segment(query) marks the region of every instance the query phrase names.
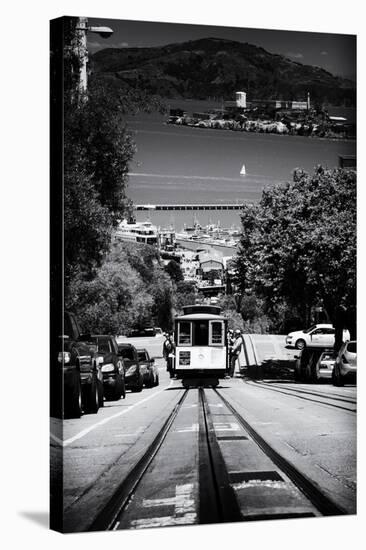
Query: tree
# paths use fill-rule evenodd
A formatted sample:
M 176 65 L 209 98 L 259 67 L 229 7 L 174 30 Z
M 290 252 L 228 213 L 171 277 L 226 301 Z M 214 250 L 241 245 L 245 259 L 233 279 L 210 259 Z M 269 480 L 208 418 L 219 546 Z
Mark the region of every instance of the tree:
M 157 260 L 157 251 L 147 245 L 127 243 L 115 243 L 92 279 L 87 279 L 80 274 L 71 281 L 67 307 L 76 312 L 85 332 L 120 334 L 127 334 L 134 328 L 142 328 L 152 325 L 161 326 L 164 330 L 172 327 L 173 286 L 170 280 Z
M 278 184 L 264 191 L 258 205 L 244 205 L 242 217 L 242 232 L 237 261 L 237 283 L 242 293 L 255 294 L 264 299 L 267 312 L 274 317 L 287 307 L 292 313 L 296 311 L 304 323 L 309 322 L 311 308 L 321 300 L 332 319 L 338 304 L 343 303 L 347 306 L 355 305 L 356 296 L 356 177 L 355 172 L 343 169 L 327 170 L 319 166 L 312 175 L 296 169 L 292 183 Z
M 87 95 L 81 98 L 79 91 L 80 50 L 76 31 L 77 19 L 68 17 L 63 19 L 64 47 L 63 52 L 58 51 L 52 52 L 57 56 L 63 55 L 64 61 L 64 187 L 65 275 L 66 293 L 72 277 L 81 272 L 87 277 L 92 277 L 95 268 L 99 266 L 110 246 L 112 232 L 119 222 L 132 209 L 132 203 L 126 194 L 129 164 L 135 152 L 135 146 L 131 134 L 127 128 L 125 118 L 126 113 L 162 109 L 160 98 L 148 96 L 144 91 L 131 89 L 123 92 L 97 79 L 90 79 Z
M 196 299 L 197 295 L 196 284 L 193 282 L 185 281 L 181 281 L 177 283 L 175 293 L 175 307 L 178 312 L 182 313 L 184 306 L 195 304 Z
M 165 266 L 165 270 L 172 280 L 176 283 L 183 281 L 184 277 L 180 266 L 179 263 L 174 260 L 172 260 Z

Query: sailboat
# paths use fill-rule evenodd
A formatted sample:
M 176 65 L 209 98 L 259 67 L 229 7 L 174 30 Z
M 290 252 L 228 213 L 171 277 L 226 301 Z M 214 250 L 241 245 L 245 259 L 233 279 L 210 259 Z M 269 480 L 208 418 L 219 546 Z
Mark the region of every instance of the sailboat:
M 245 176 L 246 175 L 246 171 L 245 164 L 243 164 L 241 169 L 240 174 L 241 176 Z

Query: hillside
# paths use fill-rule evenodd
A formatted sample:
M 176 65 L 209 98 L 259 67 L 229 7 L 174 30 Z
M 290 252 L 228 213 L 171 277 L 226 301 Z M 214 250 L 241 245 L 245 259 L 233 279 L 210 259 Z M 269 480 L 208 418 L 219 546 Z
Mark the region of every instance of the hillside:
M 313 102 L 328 102 L 335 105 L 342 104 L 349 106 L 355 106 L 355 83 L 333 75 L 321 68 L 298 63 L 284 56 L 270 53 L 260 47 L 224 39 L 208 38 L 198 40 L 152 48 L 130 48 L 116 49 L 108 48 L 97 52 L 90 58 L 92 78 L 109 82 L 115 88 L 138 87 L 166 98 L 190 98 L 205 99 L 209 97 L 222 97 L 227 100 L 233 99 L 233 93 L 237 90 L 247 91 L 247 99 L 268 99 L 272 98 L 300 100 L 305 98 L 309 90 Z

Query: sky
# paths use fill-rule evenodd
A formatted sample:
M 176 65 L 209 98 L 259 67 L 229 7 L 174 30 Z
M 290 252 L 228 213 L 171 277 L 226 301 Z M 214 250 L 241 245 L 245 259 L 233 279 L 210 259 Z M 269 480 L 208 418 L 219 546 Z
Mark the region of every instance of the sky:
M 356 80 L 356 37 L 351 35 L 258 29 L 181 24 L 124 20 L 112 19 L 98 19 L 88 18 L 89 25 L 106 25 L 113 29 L 113 35 L 107 39 L 102 38 L 96 33 L 88 33 L 88 48 L 90 53 L 94 53 L 102 48 L 151 47 L 209 37 L 223 38 L 241 42 L 246 42 L 262 47 L 269 52 L 283 55 L 302 64 L 318 66 L 335 75 Z

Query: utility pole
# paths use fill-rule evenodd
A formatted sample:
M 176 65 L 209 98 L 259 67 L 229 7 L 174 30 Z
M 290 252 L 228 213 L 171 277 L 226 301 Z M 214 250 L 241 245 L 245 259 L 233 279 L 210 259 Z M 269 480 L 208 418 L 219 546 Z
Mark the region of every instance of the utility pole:
M 87 37 L 88 31 L 96 33 L 103 38 L 108 38 L 113 34 L 113 30 L 111 28 L 104 26 L 98 26 L 96 27 L 88 26 L 88 19 L 85 17 L 79 17 L 76 28 L 75 45 L 74 47 L 80 60 L 79 89 L 79 97 L 82 97 L 87 92 L 87 66 L 88 60 Z

